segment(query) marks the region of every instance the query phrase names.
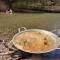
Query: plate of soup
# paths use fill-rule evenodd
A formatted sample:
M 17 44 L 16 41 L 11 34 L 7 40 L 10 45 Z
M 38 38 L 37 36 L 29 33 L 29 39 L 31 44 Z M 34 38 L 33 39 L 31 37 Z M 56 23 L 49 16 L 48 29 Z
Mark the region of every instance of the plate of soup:
M 59 41 L 60 41 L 58 37 L 54 34 L 48 31 L 36 29 L 28 29 L 30 30 L 23 31 L 15 35 L 13 39 L 13 44 L 19 49 L 26 52 L 33 53 L 44 53 L 49 52 L 53 50 L 57 49 L 57 48 L 59 45 Z M 14 43 L 14 41 L 15 41 L 15 42 Z

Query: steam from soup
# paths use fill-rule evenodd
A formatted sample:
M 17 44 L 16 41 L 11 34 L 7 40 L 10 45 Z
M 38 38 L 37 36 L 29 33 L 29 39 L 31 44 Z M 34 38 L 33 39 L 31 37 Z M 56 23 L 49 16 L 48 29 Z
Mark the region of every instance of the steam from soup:
M 56 46 L 56 42 L 49 36 L 42 32 L 25 32 L 19 35 L 15 38 L 17 43 L 21 46 L 22 46 L 24 50 L 27 50 L 31 52 L 45 52 L 50 51 L 50 50 L 55 48 Z

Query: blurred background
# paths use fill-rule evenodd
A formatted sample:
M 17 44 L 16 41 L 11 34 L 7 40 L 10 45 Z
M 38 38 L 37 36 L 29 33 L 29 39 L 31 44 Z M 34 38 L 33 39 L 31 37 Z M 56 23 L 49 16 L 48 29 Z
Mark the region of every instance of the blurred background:
M 60 12 L 60 0 L 0 0 L 0 11 L 5 11 L 9 9 L 11 9 L 15 12 Z
M 60 13 L 59 15 L 60 9 L 60 0 L 0 0 L 0 31 L 2 32 L 6 31 L 8 32 L 12 31 L 10 32 L 15 31 L 16 32 L 18 28 L 22 27 L 31 28 L 39 28 L 49 30 L 60 28 Z
M 59 15 L 60 9 L 60 0 L 0 0 L 0 31 L 8 31 L 12 30 L 13 31 L 14 29 L 14 32 L 16 28 L 16 31 L 18 27 L 19 28 L 23 26 L 27 27 L 28 28 L 42 28 L 47 30 L 51 30 L 56 28 L 60 28 L 59 25 L 60 27 L 60 13 Z

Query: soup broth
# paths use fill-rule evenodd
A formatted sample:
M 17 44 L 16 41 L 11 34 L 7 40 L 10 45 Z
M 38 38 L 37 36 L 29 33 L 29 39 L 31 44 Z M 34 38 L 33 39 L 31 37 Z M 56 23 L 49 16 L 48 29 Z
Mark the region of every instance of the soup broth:
M 22 46 L 24 50 L 27 50 L 31 52 L 45 52 L 50 51 L 50 50 L 55 48 L 56 47 L 56 43 L 54 39 L 53 41 L 53 38 L 52 38 L 46 34 L 42 32 L 25 32 L 19 35 L 15 38 L 17 43 L 21 46 Z

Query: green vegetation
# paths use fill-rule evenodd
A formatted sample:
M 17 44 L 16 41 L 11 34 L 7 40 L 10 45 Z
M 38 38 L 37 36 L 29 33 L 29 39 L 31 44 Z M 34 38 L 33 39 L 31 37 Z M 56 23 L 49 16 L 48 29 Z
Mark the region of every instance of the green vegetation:
M 8 6 L 8 8 L 13 9 L 13 10 L 20 10 L 20 9 L 38 9 L 38 10 L 41 10 L 42 9 L 43 10 L 43 8 L 45 9 L 45 6 L 51 6 L 52 7 L 52 6 L 60 6 L 59 0 L 3 0 L 6 4 Z M 44 7 L 42 8 L 42 7 Z
M 60 0 L 0 0 L 0 5 L 1 3 L 0 7 L 0 11 L 4 11 L 12 9 L 14 12 L 42 12 L 40 11 L 45 12 L 60 12 Z

